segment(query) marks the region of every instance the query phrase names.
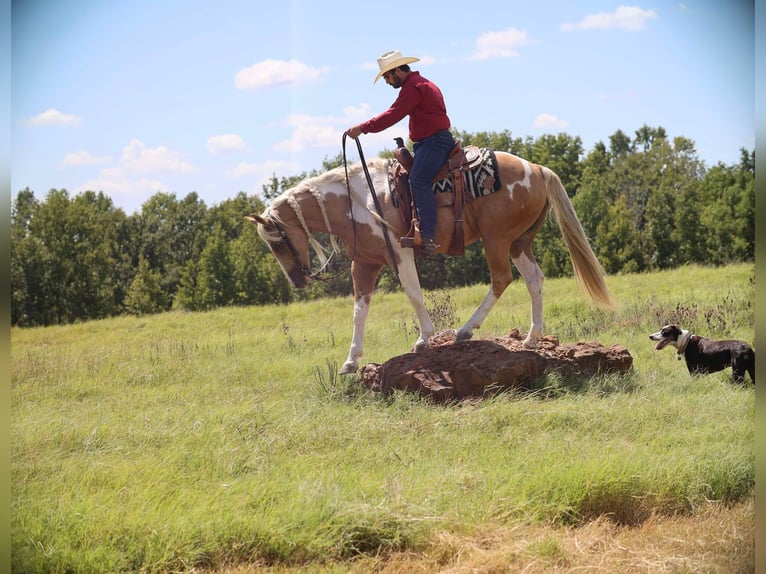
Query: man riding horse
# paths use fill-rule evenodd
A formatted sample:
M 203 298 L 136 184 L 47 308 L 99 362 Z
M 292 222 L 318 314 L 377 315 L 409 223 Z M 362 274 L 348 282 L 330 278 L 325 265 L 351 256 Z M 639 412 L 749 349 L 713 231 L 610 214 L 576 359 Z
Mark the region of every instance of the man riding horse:
M 356 138 L 363 133 L 377 133 L 390 127 L 409 115 L 409 137 L 413 142 L 414 160 L 409 175 L 410 188 L 416 205 L 422 240 L 422 255 L 427 256 L 435 252 L 440 246 L 435 242 L 436 208 L 431 182 L 447 158 L 456 143 L 450 131 L 450 123 L 441 91 L 434 83 L 409 68 L 409 64 L 420 60 L 414 57 L 403 57 L 399 51 L 391 51 L 384 54 L 377 60 L 380 70 L 375 79 L 374 83 L 382 76 L 389 85 L 401 91 L 393 104 L 383 113 L 347 130 L 348 136 Z

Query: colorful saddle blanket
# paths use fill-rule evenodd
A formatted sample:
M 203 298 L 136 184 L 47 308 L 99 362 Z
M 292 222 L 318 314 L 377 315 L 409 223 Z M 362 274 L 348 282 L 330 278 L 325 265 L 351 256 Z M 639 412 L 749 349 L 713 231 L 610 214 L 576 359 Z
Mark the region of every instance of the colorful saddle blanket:
M 495 152 L 487 148 L 480 148 L 481 163 L 469 170 L 462 171 L 466 201 L 471 201 L 480 197 L 499 191 L 500 187 L 500 180 Z M 450 176 L 433 182 L 432 186 L 435 193 L 453 192 L 454 185 Z M 389 189 L 393 194 L 396 189 L 395 175 L 396 171 L 395 167 L 399 162 L 395 159 L 390 159 L 388 173 Z

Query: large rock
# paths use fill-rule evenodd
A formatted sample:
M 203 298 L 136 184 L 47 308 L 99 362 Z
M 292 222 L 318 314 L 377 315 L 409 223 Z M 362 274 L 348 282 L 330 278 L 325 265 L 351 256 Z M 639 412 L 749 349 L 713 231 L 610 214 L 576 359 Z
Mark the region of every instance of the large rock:
M 560 344 L 557 338 L 550 336 L 541 337 L 534 350 L 525 349 L 522 345 L 525 335 L 514 329 L 508 336 L 489 340 L 474 340 L 454 342 L 454 331 L 444 331 L 433 338 L 429 349 L 420 353 L 410 353 L 394 357 L 382 364 L 370 363 L 361 368 L 362 381 L 372 389 L 388 393 L 394 389 L 419 392 L 440 401 L 480 396 L 508 389 L 524 389 L 546 373 L 555 371 L 565 377 L 590 377 L 599 373 L 626 373 L 631 369 L 633 358 L 625 347 L 617 344 L 607 348 L 596 342 L 579 342 L 575 344 Z

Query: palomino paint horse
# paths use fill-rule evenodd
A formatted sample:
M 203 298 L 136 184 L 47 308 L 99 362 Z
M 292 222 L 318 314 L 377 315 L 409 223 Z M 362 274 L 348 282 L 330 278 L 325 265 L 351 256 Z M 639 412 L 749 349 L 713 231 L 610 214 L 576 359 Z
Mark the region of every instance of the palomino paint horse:
M 387 159 L 375 158 L 367 162 L 370 176 L 382 207 L 384 222 L 378 218 L 361 162 L 348 167 L 348 188 L 343 167 L 307 179 L 283 193 L 261 214 L 247 217 L 257 228 L 294 288 L 304 288 L 310 279 L 309 246 L 319 246 L 311 234 L 319 232 L 339 237 L 352 260 L 351 269 L 354 291 L 354 329 L 349 354 L 340 372 L 346 374 L 355 372 L 363 352 L 364 328 L 376 279 L 384 264 L 392 264 L 383 233 L 389 233 L 401 285 L 415 309 L 421 331 L 414 347 L 415 352 L 425 350 L 435 329 L 425 307 L 412 249 L 400 247 L 398 238 L 408 232 L 389 194 Z M 592 250 L 559 177 L 549 169 L 504 152 L 496 152 L 501 189 L 467 203 L 463 214 L 465 245 L 482 239 L 491 274 L 491 286 L 483 301 L 467 321 L 456 332 L 456 340 L 470 339 L 474 329 L 479 327 L 512 280 L 510 258 L 524 279 L 531 299 L 531 327 L 523 345 L 532 349 L 543 332 L 543 275 L 532 253 L 531 245 L 551 206 L 569 251 L 576 279 L 598 306 L 611 310 L 613 302 L 605 282 L 602 269 Z M 436 239 L 441 246 L 437 253 L 447 251 L 454 226 L 452 207 L 439 210 Z

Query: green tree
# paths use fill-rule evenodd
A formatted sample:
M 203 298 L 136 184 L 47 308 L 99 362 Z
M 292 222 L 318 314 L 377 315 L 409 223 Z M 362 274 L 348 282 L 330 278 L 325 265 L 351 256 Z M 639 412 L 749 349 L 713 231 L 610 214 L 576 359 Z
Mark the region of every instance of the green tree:
M 203 201 L 194 193 L 187 194 L 180 202 L 173 193 L 160 192 L 154 195 L 142 205 L 141 213 L 136 216 L 134 227 L 138 235 L 137 243 L 138 247 L 134 265 L 138 267 L 138 257 L 143 256 L 149 264 L 149 268 L 160 274 L 163 289 L 167 297 L 167 305 L 169 309 L 179 287 L 181 276 L 189 261 L 199 258 L 205 241 L 207 218 L 207 208 Z
M 254 225 L 248 224 L 237 239 L 231 243 L 231 258 L 233 266 L 234 296 L 233 304 L 240 305 L 286 303 L 290 301 L 291 295 L 290 287 L 276 260 L 269 251 L 266 245 L 258 236 Z
M 698 250 L 700 244 L 701 232 L 697 208 L 697 192 L 704 169 L 701 161 L 697 158 L 694 142 L 686 138 L 676 137 L 671 147 L 664 139 L 652 149 L 657 156 L 654 169 L 660 174 L 658 182 L 648 200 L 646 219 L 647 251 L 650 255 L 649 265 L 654 268 L 665 269 L 694 261 L 700 261 Z
M 633 152 L 633 144 L 629 136 L 619 129 L 609 137 L 610 143 L 610 153 L 613 159 L 624 157 Z
M 545 134 L 541 136 L 527 147 L 525 158 L 533 162 L 547 167 L 556 172 L 570 197 L 575 197 L 579 190 L 583 168 L 581 160 L 584 152 L 581 139 L 564 133 L 560 133 L 555 135 Z
M 300 174 L 295 176 L 277 178 L 274 173 L 267 184 L 263 184 L 262 189 L 263 195 L 266 200 L 269 201 L 274 199 L 286 191 L 294 187 L 299 183 L 308 177 L 308 173 L 304 171 Z
M 488 148 L 493 150 L 519 154 L 522 147 L 522 140 L 519 138 L 513 138 L 510 130 L 505 130 L 498 132 L 480 132 L 473 134 L 464 131 L 452 130 L 455 137 L 461 140 L 463 146 L 474 145 L 484 148 Z
M 10 271 L 11 293 L 11 322 L 15 325 L 38 325 L 45 324 L 46 318 L 44 313 L 46 277 L 47 272 L 45 264 L 47 254 L 44 246 L 31 230 L 31 223 L 40 205 L 30 190 L 26 189 L 18 193 L 11 207 L 11 267 Z
M 610 208 L 607 218 L 598 226 L 596 242 L 600 261 L 606 272 L 612 274 L 622 272 L 630 273 L 639 271 L 644 268 L 643 253 L 640 243 L 640 236 L 634 225 L 634 216 L 627 204 L 626 196 L 620 196 Z
M 209 309 L 233 304 L 235 291 L 234 280 L 234 266 L 229 255 L 229 241 L 221 224 L 217 223 L 210 238 L 202 252 L 199 263 L 199 272 L 197 280 L 198 290 L 198 304 L 200 309 Z
M 119 279 L 125 264 L 120 258 L 121 251 L 117 244 L 117 237 L 125 222 L 125 213 L 114 208 L 111 200 L 102 193 L 85 192 L 70 200 L 67 190 L 54 190 L 49 191 L 44 202 L 35 205 L 28 190 L 20 195 L 16 210 L 15 222 L 16 260 L 12 271 L 15 275 L 17 295 L 24 291 L 23 307 L 17 310 L 15 317 L 26 324 L 51 324 L 111 316 L 121 311 Z M 23 278 L 24 284 L 18 282 Z
M 709 263 L 722 264 L 732 261 L 745 260 L 752 258 L 754 254 L 754 236 L 755 232 L 754 215 L 754 174 L 748 162 L 743 162 L 738 166 L 727 166 L 720 163 L 708 171 L 700 186 L 701 220 L 705 230 L 704 237 L 706 244 L 706 257 Z
M 162 290 L 161 278 L 158 272 L 150 268 L 148 262 L 141 256 L 139 262 L 138 270 L 133 279 L 127 292 L 125 300 L 125 309 L 130 314 L 139 315 L 151 314 L 161 312 L 167 308 L 167 294 Z
M 190 260 L 186 265 L 182 273 L 178 288 L 171 307 L 175 309 L 196 310 L 203 309 L 199 299 L 199 289 L 197 280 L 199 272 L 199 263 L 195 260 Z
M 653 128 L 645 124 L 635 132 L 634 149 L 640 149 L 644 152 L 647 152 L 654 147 L 655 144 L 667 140 L 667 135 L 665 129 L 661 127 Z
M 615 190 L 608 153 L 603 143 L 598 142 L 594 148 L 587 156 L 583 162 L 581 184 L 578 193 L 573 199 L 573 205 L 587 235 L 593 238 L 599 225 L 607 216 L 610 205 L 614 202 Z

